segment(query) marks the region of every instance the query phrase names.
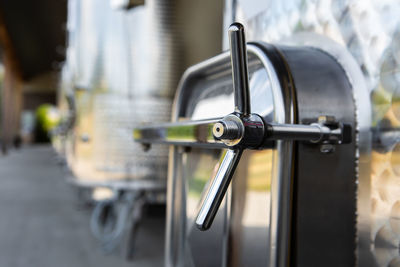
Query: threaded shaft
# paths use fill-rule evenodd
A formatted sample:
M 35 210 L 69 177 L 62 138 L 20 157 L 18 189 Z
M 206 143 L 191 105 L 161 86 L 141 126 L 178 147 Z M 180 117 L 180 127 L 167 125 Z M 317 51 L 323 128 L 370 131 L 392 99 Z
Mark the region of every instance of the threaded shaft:
M 213 128 L 213 133 L 214 137 L 221 139 L 227 140 L 231 140 L 238 139 L 240 136 L 240 129 L 236 122 L 227 120 L 228 121 L 221 121 L 215 124 Z

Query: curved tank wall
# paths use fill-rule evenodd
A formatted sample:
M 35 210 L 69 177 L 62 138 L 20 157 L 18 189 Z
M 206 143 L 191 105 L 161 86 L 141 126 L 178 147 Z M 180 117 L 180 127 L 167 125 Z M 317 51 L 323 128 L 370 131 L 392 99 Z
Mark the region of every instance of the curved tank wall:
M 225 29 L 234 20 L 243 23 L 247 30 L 247 41 L 260 40 L 272 43 L 297 43 L 324 46 L 324 38 L 328 42 L 334 42 L 348 51 L 358 64 L 370 93 L 370 99 L 355 99 L 359 102 L 358 119 L 370 116 L 369 129 L 358 129 L 365 132 L 367 142 L 359 142 L 358 167 L 358 220 L 357 224 L 358 234 L 358 266 L 395 266 L 399 265 L 400 230 L 398 221 L 400 217 L 400 147 L 398 143 L 400 139 L 398 128 L 400 124 L 400 16 L 400 2 L 391 0 L 380 1 L 376 0 L 357 1 L 347 0 L 340 1 L 332 0 L 296 0 L 274 1 L 243 0 L 231 1 L 227 0 L 225 7 Z M 226 38 L 223 47 L 228 47 Z

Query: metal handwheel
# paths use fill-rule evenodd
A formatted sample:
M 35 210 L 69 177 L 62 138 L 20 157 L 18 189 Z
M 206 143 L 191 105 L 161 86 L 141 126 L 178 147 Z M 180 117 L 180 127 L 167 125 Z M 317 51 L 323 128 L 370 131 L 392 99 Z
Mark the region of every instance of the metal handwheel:
M 225 194 L 242 154 L 244 149 L 265 149 L 270 147 L 270 141 L 277 140 L 291 140 L 306 141 L 317 144 L 327 144 L 325 152 L 329 152 L 330 144 L 339 144 L 350 143 L 352 138 L 351 134 L 352 130 L 350 125 L 338 122 L 333 116 L 321 115 L 316 122 L 309 124 L 279 124 L 267 122 L 258 114 L 251 112 L 249 86 L 247 56 L 244 27 L 238 23 L 233 23 L 229 29 L 230 46 L 235 109 L 232 113 L 222 118 L 194 121 L 186 121 L 146 126 L 135 129 L 134 134 L 135 140 L 146 145 L 153 143 L 161 143 L 182 146 L 195 146 L 201 143 L 203 147 L 228 149 L 221 159 L 219 168 L 216 175 L 212 180 L 203 200 L 196 221 L 197 227 L 201 230 L 209 229 L 218 210 L 220 204 Z

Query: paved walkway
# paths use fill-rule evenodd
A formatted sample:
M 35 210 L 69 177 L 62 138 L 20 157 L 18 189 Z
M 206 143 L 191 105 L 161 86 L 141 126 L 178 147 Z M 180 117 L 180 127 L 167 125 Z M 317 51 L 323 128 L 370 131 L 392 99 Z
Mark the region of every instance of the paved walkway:
M 137 240 L 135 259 L 131 262 L 126 262 L 122 256 L 116 253 L 109 255 L 104 255 L 99 245 L 89 231 L 89 222 L 90 210 L 84 207 L 78 202 L 75 190 L 65 182 L 63 171 L 55 162 L 55 154 L 49 146 L 25 147 L 18 151 L 11 151 L 9 155 L 0 157 L 0 266 L 9 267 L 47 267 L 114 266 L 123 267 L 128 266 L 155 267 L 162 266 L 162 261 L 164 226 L 163 218 L 145 218 Z

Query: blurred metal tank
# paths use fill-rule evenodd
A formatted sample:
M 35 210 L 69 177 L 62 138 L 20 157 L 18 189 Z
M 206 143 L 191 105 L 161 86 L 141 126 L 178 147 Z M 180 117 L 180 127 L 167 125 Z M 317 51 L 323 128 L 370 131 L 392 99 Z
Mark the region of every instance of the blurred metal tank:
M 167 149 L 156 145 L 149 153 L 144 153 L 141 146 L 133 142 L 131 133 L 134 126 L 153 121 L 165 121 L 170 119 L 172 101 L 179 77 L 185 67 L 219 52 L 221 46 L 222 2 L 206 1 L 197 5 L 197 9 L 192 8 L 194 1 L 167 1 L 151 0 L 128 10 L 116 8 L 110 0 L 90 0 L 84 1 L 70 0 L 68 11 L 68 38 L 67 59 L 64 66 L 59 96 L 59 105 L 64 111 L 64 121 L 71 121 L 65 141 L 59 150 L 63 152 L 74 175 L 74 182 L 83 186 L 109 185 L 110 181 L 118 181 L 112 186 L 127 187 L 133 186 L 126 182 L 133 179 L 142 181 L 145 187 L 149 185 L 144 179 L 164 181 L 167 170 Z M 209 20 L 204 23 L 202 15 L 209 14 Z M 218 25 L 218 27 L 200 27 L 209 25 Z M 193 33 L 193 28 L 199 29 Z M 136 182 L 134 187 L 140 184 Z
M 157 0 L 139 1 L 131 5 L 134 1 L 84 0 L 69 0 L 68 9 L 68 39 L 67 58 L 62 71 L 62 79 L 59 90 L 58 99 L 63 121 L 55 133 L 53 140 L 57 151 L 65 157 L 67 165 L 72 172 L 69 180 L 80 188 L 88 188 L 89 198 L 97 203 L 93 212 L 91 222 L 91 230 L 101 243 L 106 251 L 114 250 L 121 241 L 128 239 L 126 251 L 129 259 L 132 255 L 134 240 L 143 205 L 149 202 L 165 202 L 165 186 L 167 174 L 168 148 L 161 145 L 153 145 L 151 151 L 145 152 L 142 145 L 132 141 L 132 129 L 144 123 L 170 121 L 173 98 L 180 77 L 185 67 L 216 54 L 221 51 L 222 11 L 223 1 L 208 0 L 200 2 L 193 0 L 187 1 Z M 208 20 L 204 22 L 204 16 L 208 16 Z
M 150 153 L 144 153 L 141 146 L 132 142 L 131 130 L 134 126 L 145 122 L 169 120 L 173 95 L 184 63 L 182 49 L 183 44 L 181 23 L 178 14 L 177 1 L 163 1 L 151 0 L 130 10 L 114 8 L 109 0 L 93 1 L 69 1 L 68 23 L 69 41 L 67 57 L 63 72 L 64 95 L 72 94 L 76 106 L 75 123 L 65 147 L 68 164 L 73 172 L 76 183 L 87 186 L 106 185 L 113 181 L 118 181 L 119 186 L 130 187 L 125 182 L 134 179 L 144 180 L 148 178 L 152 181 L 159 180 L 163 183 L 166 174 L 167 148 L 155 146 Z

